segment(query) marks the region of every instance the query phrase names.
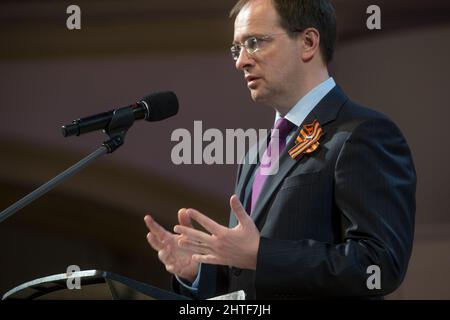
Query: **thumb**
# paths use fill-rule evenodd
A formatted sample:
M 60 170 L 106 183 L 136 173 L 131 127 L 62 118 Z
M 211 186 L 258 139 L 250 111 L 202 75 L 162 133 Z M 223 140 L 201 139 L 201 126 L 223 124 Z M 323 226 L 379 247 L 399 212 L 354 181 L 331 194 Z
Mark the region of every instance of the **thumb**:
M 190 216 L 186 213 L 187 209 L 185 208 L 183 208 L 178 211 L 178 220 L 180 224 L 180 225 L 192 228 L 194 228 L 192 224 L 192 222 Z
M 232 195 L 230 199 L 230 206 L 235 215 L 237 219 L 241 224 L 245 224 L 250 218 L 239 199 L 236 195 Z

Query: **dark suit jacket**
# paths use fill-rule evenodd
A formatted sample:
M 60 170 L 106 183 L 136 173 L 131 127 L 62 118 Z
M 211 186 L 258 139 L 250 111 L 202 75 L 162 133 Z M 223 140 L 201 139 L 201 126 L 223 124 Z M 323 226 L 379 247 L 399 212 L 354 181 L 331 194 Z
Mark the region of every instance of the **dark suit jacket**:
M 252 215 L 261 235 L 256 271 L 246 270 L 221 266 L 203 265 L 197 298 L 205 298 L 242 289 L 248 294 L 248 298 L 267 299 L 346 297 L 371 297 L 382 296 L 395 290 L 404 278 L 411 253 L 414 229 L 416 176 L 411 154 L 406 141 L 397 126 L 384 115 L 352 103 L 339 87 L 334 87 L 311 112 L 297 131 L 317 119 L 324 131 L 318 150 L 293 160 L 287 152 L 295 143 L 293 138 L 280 156 L 279 172 L 275 175 L 268 177 Z M 250 199 L 250 191 L 256 165 L 244 164 L 239 167 L 235 191 L 245 206 Z M 370 290 L 367 286 L 367 268 L 372 265 L 379 265 L 381 273 L 381 289 Z M 176 291 L 192 296 L 190 292 L 175 286 Z M 231 213 L 230 228 L 236 225 L 236 218 Z

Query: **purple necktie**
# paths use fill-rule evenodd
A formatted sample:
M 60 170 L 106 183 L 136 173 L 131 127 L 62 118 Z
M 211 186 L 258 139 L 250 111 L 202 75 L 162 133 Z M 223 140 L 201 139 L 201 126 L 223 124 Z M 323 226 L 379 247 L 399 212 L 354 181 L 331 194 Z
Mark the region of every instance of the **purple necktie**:
M 280 118 L 276 121 L 274 129 L 279 129 L 277 130 L 272 130 L 269 144 L 263 155 L 262 159 L 266 159 L 260 161 L 260 165 L 257 169 L 253 183 L 252 188 L 251 201 L 251 205 L 250 212 L 253 212 L 257 201 L 263 188 L 265 182 L 268 176 L 268 172 L 270 168 L 279 157 L 286 145 L 286 139 L 288 135 L 291 131 L 295 125 L 288 120 L 284 118 Z M 279 151 L 272 154 L 272 150 L 277 142 Z

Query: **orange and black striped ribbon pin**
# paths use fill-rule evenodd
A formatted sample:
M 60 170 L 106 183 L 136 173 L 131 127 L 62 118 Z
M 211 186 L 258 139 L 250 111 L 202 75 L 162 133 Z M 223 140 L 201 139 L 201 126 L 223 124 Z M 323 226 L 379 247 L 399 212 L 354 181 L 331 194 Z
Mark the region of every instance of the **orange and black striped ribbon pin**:
M 316 150 L 319 146 L 319 140 L 323 134 L 323 131 L 318 121 L 314 120 L 312 124 L 305 125 L 301 130 L 295 142 L 295 146 L 289 150 L 289 153 L 292 158 L 295 159 L 300 155 L 306 153 L 310 153 Z

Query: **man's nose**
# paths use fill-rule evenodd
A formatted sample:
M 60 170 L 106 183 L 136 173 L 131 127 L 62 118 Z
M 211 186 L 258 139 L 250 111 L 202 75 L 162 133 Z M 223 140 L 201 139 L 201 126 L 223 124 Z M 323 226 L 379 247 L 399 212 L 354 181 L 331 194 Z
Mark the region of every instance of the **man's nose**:
M 250 56 L 246 49 L 242 47 L 238 58 L 236 61 L 236 65 L 235 65 L 237 70 L 243 70 L 248 67 L 253 65 L 254 61 Z

